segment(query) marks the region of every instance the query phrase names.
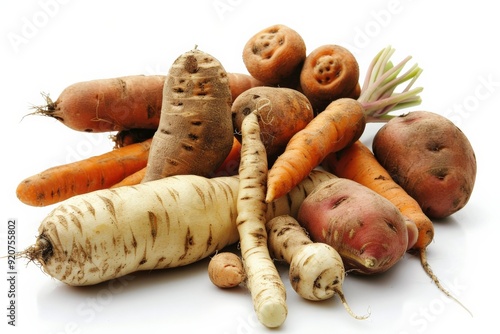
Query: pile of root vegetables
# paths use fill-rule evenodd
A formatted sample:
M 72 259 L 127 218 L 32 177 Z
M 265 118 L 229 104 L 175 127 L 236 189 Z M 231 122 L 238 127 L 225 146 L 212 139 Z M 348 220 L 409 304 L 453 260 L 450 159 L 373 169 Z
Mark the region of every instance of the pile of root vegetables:
M 305 42 L 297 31 L 279 24 L 260 30 L 243 45 L 242 59 L 249 73 L 227 72 L 217 59 L 196 47 L 179 55 L 165 75 L 134 76 L 78 82 L 67 87 L 55 101 L 45 94 L 46 105 L 36 107 L 33 114 L 53 117 L 73 130 L 97 133 L 109 132 L 116 146 L 108 153 L 48 169 L 19 182 L 17 197 L 28 206 L 56 205 L 40 225 L 37 240 L 18 255 L 40 264 L 45 273 L 71 286 L 92 285 L 137 271 L 179 267 L 210 257 L 208 274 L 212 282 L 223 289 L 243 285 L 250 291 L 256 315 L 265 327 L 280 327 L 287 317 L 286 290 L 275 265 L 278 261 L 288 264 L 291 287 L 303 298 L 320 302 L 337 294 L 348 312 L 359 320 L 369 315 L 356 315 L 349 307 L 341 288 L 347 273 L 370 276 L 390 270 L 408 253 L 418 256 L 425 271 L 448 297 L 454 298 L 439 282 L 427 261 L 426 250 L 435 236 L 432 220 L 444 218 L 463 208 L 471 197 L 476 175 L 475 154 L 466 136 L 449 119 L 429 111 L 403 111 L 420 103 L 421 87 L 413 87 L 422 70 L 416 65 L 408 66 L 411 56 L 393 64 L 394 48 L 388 47 L 375 54 L 361 83 L 359 65 L 351 52 L 338 44 L 322 45 L 307 53 Z M 371 149 L 359 140 L 368 122 L 385 122 L 374 137 Z M 226 249 L 238 243 L 238 254 Z

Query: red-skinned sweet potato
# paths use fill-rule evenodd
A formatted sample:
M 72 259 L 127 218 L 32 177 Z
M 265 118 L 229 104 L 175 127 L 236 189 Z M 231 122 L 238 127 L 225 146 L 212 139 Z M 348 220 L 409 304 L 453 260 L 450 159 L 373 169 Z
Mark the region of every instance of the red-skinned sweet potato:
M 372 148 L 375 156 L 382 166 L 390 173 L 391 177 L 417 201 L 426 215 L 432 218 L 444 218 L 463 208 L 469 200 L 474 186 L 477 169 L 474 151 L 467 137 L 461 130 L 445 117 L 429 111 L 414 111 L 407 114 L 391 119 L 378 131 L 373 141 Z
M 404 255 L 408 246 L 408 233 L 405 218 L 395 206 L 389 201 L 368 188 L 352 180 L 341 178 L 336 178 L 322 183 L 314 189 L 301 204 L 298 214 L 298 221 L 308 232 L 312 240 L 329 244 L 338 251 L 342 258 L 347 271 L 351 271 L 362 274 L 374 274 L 386 271 L 398 262 Z

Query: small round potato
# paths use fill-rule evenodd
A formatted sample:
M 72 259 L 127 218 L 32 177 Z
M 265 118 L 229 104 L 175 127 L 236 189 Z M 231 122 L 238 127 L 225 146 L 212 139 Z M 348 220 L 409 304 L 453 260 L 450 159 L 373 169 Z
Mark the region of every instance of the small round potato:
M 445 117 L 438 114 L 426 111 L 415 111 L 389 120 L 375 135 L 372 146 L 374 154 L 381 165 L 385 167 L 393 179 L 411 195 L 420 205 L 425 214 L 432 218 L 444 218 L 451 215 L 465 206 L 471 195 L 475 181 L 477 168 L 475 155 L 469 140 L 461 130 Z
M 233 288 L 243 283 L 245 279 L 245 273 L 242 261 L 240 257 L 234 253 L 225 251 L 218 253 L 211 258 L 208 267 L 208 274 L 210 279 L 213 284 L 220 288 Z

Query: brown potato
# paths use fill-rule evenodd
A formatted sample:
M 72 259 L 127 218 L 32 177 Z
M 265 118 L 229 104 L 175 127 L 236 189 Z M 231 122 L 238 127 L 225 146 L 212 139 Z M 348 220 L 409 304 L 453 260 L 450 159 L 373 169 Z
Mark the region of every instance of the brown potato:
M 286 146 L 291 138 L 299 131 L 306 127 L 314 117 L 313 109 L 311 104 L 305 95 L 298 91 L 290 88 L 261 86 L 251 88 L 242 93 L 233 101 L 231 109 L 233 125 L 236 133 L 235 137 L 241 141 L 241 128 L 243 120 L 250 112 L 257 110 L 259 117 L 259 123 L 261 131 L 261 139 L 265 147 L 268 158 L 273 160 L 284 151 Z
M 420 205 L 425 214 L 433 218 L 444 218 L 454 213 L 464 207 L 470 198 L 474 185 L 477 171 L 476 158 L 471 144 L 465 134 L 447 118 L 436 113 L 425 111 L 414 111 L 402 116 L 396 117 L 387 122 L 375 135 L 372 146 L 373 151 L 380 164 L 386 168 L 395 181 L 403 187 Z

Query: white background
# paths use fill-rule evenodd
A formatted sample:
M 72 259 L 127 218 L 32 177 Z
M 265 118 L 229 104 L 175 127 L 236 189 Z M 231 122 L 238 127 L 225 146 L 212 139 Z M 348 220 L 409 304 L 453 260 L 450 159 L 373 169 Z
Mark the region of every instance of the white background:
M 7 253 L 6 238 L 8 218 L 17 218 L 18 251 L 34 243 L 38 225 L 52 207 L 34 208 L 18 202 L 14 189 L 22 179 L 52 166 L 77 160 L 109 150 L 112 146 L 107 134 L 84 134 L 69 129 L 53 119 L 25 115 L 32 111 L 31 106 L 43 104 L 42 91 L 54 98 L 68 85 L 80 81 L 134 74 L 165 74 L 175 58 L 195 45 L 219 59 L 228 72 L 246 72 L 241 57 L 242 48 L 249 37 L 269 25 L 283 23 L 298 31 L 306 42 L 309 51 L 323 44 L 332 43 L 348 47 L 357 57 L 363 77 L 371 58 L 381 49 L 389 44 L 396 48 L 395 61 L 410 55 L 425 70 L 416 85 L 424 87 L 420 109 L 437 112 L 451 118 L 468 136 L 477 154 L 478 174 L 473 196 L 465 208 L 447 219 L 435 222 L 436 238 L 428 249 L 430 262 L 443 284 L 471 310 L 473 317 L 441 293 L 424 273 L 415 257 L 408 255 L 387 273 L 376 277 L 347 276 L 344 289 L 351 306 L 359 315 L 371 311 L 369 320 L 355 320 L 346 313 L 337 298 L 319 303 L 302 301 L 289 286 L 285 267 L 280 267 L 288 292 L 289 315 L 283 326 L 274 332 L 301 333 L 312 330 L 317 333 L 441 333 L 455 330 L 481 332 L 487 324 L 497 328 L 498 300 L 495 247 L 499 233 L 498 218 L 494 213 L 498 200 L 495 190 L 499 185 L 496 165 L 500 93 L 500 75 L 498 37 L 500 27 L 497 8 L 492 1 L 482 0 L 455 2 L 387 0 L 367 1 L 274 1 L 252 0 L 154 1 L 3 0 L 0 5 L 1 47 L 0 77 L 2 102 L 2 191 L 0 256 Z M 96 333 L 120 330 L 124 333 L 148 330 L 164 333 L 270 333 L 256 319 L 249 294 L 244 288 L 223 292 L 211 285 L 206 272 L 207 260 L 184 268 L 130 275 L 125 279 L 85 288 L 70 288 L 44 274 L 35 264 L 18 259 L 16 328 L 7 325 L 7 263 L 4 257 L 0 262 L 0 331 L 7 334 L 31 329 L 37 333 Z M 370 124 L 362 140 L 368 144 L 379 125 Z

